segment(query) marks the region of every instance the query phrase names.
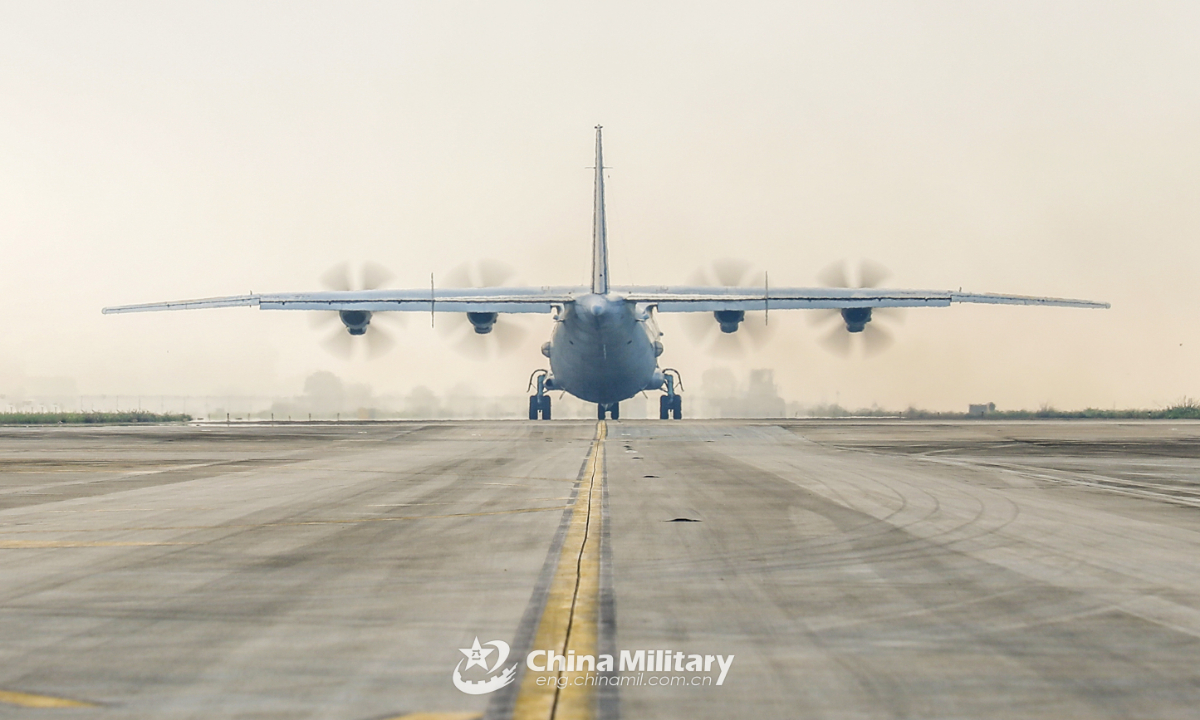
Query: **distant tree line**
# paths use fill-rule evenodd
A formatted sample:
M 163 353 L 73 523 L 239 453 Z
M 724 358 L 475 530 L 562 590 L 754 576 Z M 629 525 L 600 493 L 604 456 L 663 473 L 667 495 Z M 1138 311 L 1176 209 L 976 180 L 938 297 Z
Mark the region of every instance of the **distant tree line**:
M 191 415 L 183 414 L 163 414 L 140 411 L 129 411 L 127 412 L 22 412 L 0 413 L 0 425 L 43 425 L 66 424 L 142 424 L 188 422 L 193 419 Z
M 1189 398 L 1185 398 L 1180 402 L 1162 409 L 1105 409 L 1089 408 L 1081 410 L 1060 410 L 1047 406 L 1034 410 L 991 410 L 982 414 L 975 414 L 959 412 L 938 412 L 911 407 L 903 411 L 893 411 L 874 408 L 852 410 L 836 405 L 825 405 L 811 408 L 808 414 L 815 417 L 841 418 L 860 417 L 884 417 L 923 420 L 1020 420 L 1043 419 L 1159 419 L 1163 420 L 1200 419 L 1200 402 Z

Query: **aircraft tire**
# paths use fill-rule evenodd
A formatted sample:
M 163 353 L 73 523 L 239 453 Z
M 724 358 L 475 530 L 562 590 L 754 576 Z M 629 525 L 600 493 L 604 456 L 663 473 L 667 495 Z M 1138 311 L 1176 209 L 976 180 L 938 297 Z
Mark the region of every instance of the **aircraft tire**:
M 682 398 L 678 395 L 674 395 L 672 406 L 673 404 L 674 419 L 678 420 L 682 418 Z
M 597 416 L 598 420 L 604 420 L 606 417 L 606 413 L 607 409 L 605 404 L 597 403 Z
M 551 397 L 545 394 L 541 399 L 540 407 L 541 413 L 542 420 L 551 420 L 552 415 L 551 410 Z
M 620 414 L 619 403 L 612 403 L 610 406 L 611 415 L 611 419 L 615 420 L 619 420 Z
M 540 410 L 538 397 L 535 395 L 529 397 L 529 420 L 535 420 L 539 419 L 539 410 Z
M 660 420 L 665 420 L 670 419 L 673 408 L 668 395 L 662 395 L 660 398 L 659 408 L 660 414 Z

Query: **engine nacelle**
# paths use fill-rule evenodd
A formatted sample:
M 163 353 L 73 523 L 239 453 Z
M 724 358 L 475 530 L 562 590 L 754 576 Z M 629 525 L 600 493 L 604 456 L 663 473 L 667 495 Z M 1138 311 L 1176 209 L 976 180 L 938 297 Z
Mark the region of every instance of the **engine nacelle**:
M 719 324 L 720 330 L 724 333 L 733 333 L 737 331 L 740 324 L 745 318 L 745 311 L 721 310 L 723 311 L 714 311 L 713 314 Z
M 339 314 L 340 319 L 351 335 L 359 336 L 364 335 L 370 323 L 372 313 L 368 311 L 354 310 L 341 310 Z
M 468 312 L 467 317 L 477 334 L 487 334 L 491 332 L 498 317 L 498 313 L 490 313 Z
M 866 324 L 870 322 L 872 317 L 872 308 L 868 307 L 860 308 L 845 308 L 841 310 L 841 314 L 845 323 L 847 331 L 851 333 L 859 333 L 864 331 Z

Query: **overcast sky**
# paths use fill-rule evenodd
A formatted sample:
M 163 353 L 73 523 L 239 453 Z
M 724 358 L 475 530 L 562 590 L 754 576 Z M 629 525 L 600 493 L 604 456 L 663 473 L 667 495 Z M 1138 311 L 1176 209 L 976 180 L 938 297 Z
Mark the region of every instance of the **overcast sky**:
M 510 262 L 526 285 L 585 283 L 589 273 L 593 125 L 605 125 L 612 277 L 615 283 L 679 283 L 718 257 L 737 256 L 770 273 L 771 285 L 814 285 L 821 269 L 841 259 L 871 258 L 892 270 L 891 286 L 1066 296 L 1111 301 L 1111 311 L 973 306 L 908 311 L 888 352 L 869 358 L 833 356 L 802 312 L 773 314 L 771 344 L 736 360 L 708 356 L 668 317 L 663 362 L 696 383 L 706 367 L 774 368 L 784 396 L 800 401 L 949 409 L 992 400 L 1002 407 L 1155 406 L 1200 394 L 1200 284 L 1200 4 L 1193 2 L 604 2 L 442 2 L 6 3 L 0 6 L 0 235 L 4 265 L 0 393 L 31 377 L 68 376 L 87 394 L 297 394 L 310 373 L 324 369 L 386 393 L 470 383 L 486 394 L 521 393 L 551 324 L 534 317 L 522 352 L 488 364 L 458 356 L 423 315 L 409 318 L 396 351 L 379 360 L 345 361 L 327 354 L 303 313 L 232 310 L 102 317 L 103 305 L 241 293 L 320 289 L 320 275 L 341 261 L 374 260 L 392 269 L 397 287 L 420 287 L 464 261 L 488 256 Z

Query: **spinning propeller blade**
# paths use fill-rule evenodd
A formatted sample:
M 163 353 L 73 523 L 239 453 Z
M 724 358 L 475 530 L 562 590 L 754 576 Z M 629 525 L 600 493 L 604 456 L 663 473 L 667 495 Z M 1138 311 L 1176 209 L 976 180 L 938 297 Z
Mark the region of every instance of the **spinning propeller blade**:
M 682 320 L 687 334 L 708 353 L 723 357 L 737 357 L 766 343 L 773 333 L 765 312 L 747 312 L 736 333 L 724 333 L 711 313 L 697 313 L 687 313 Z M 697 270 L 691 277 L 693 285 L 706 286 L 717 285 L 727 287 L 766 288 L 765 277 L 762 273 L 755 272 L 749 263 L 739 259 L 723 258 L 715 261 L 708 267 Z
M 360 352 L 371 360 L 383 355 L 395 345 L 394 337 L 380 326 L 381 322 L 388 323 L 400 323 L 401 319 L 390 313 L 371 313 L 365 334 L 351 335 L 338 312 L 315 312 L 310 315 L 310 322 L 314 328 L 325 330 L 327 335 L 321 344 L 332 354 L 345 359 L 350 359 Z M 355 270 L 350 263 L 340 263 L 324 273 L 320 279 L 328 290 L 341 291 L 372 290 L 385 286 L 392 278 L 392 273 L 380 264 L 368 261 Z
M 466 317 L 456 321 L 439 321 L 436 326 L 440 332 L 458 352 L 473 359 L 484 361 L 517 351 L 524 343 L 528 333 L 510 316 L 498 315 L 489 332 L 479 334 Z M 484 259 L 458 265 L 446 274 L 447 288 L 483 288 L 503 286 L 510 283 L 515 273 L 511 267 L 499 261 L 488 259 Z
M 896 323 L 902 322 L 902 310 L 895 308 L 871 308 L 870 320 L 860 332 L 849 333 L 841 310 L 834 309 L 814 311 L 810 315 L 810 323 L 819 326 L 827 325 L 835 319 L 838 323 L 822 336 L 820 343 L 829 350 L 844 357 L 854 354 L 856 347 L 866 357 L 878 354 L 887 349 L 893 342 L 892 334 L 878 324 L 879 319 Z M 877 288 L 890 276 L 890 272 L 878 262 L 864 260 L 852 268 L 845 260 L 837 262 L 818 273 L 818 279 L 824 286 L 843 288 Z

